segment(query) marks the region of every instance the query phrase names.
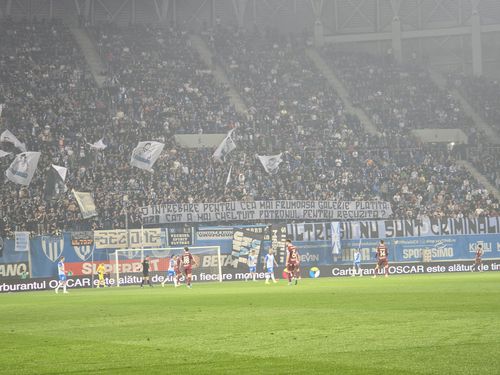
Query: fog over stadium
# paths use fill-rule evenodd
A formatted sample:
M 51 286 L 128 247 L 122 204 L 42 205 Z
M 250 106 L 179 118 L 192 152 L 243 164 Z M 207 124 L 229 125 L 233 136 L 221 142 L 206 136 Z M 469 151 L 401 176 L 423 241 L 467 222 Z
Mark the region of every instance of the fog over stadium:
M 92 306 L 95 297 L 110 310 L 100 309 L 93 324 L 69 321 L 69 326 L 95 328 L 108 318 L 124 319 L 104 342 L 139 345 L 134 334 L 120 336 L 135 316 L 142 316 L 150 333 L 144 346 L 172 352 L 174 363 L 189 363 L 187 373 L 327 373 L 487 374 L 499 369 L 488 357 L 500 349 L 498 335 L 482 333 L 500 319 L 486 313 L 498 311 L 498 273 L 500 266 L 500 7 L 499 0 L 0 0 L 0 300 L 0 326 L 27 328 L 32 317 L 56 309 L 75 316 Z M 60 348 L 44 330 L 66 335 L 60 325 L 36 325 L 41 346 L 50 341 L 54 352 L 23 352 L 23 335 L 0 328 L 14 338 L 11 356 L 0 361 L 7 373 L 143 372 L 131 346 L 109 354 L 116 368 L 88 355 L 84 366 L 77 356 L 61 365 L 50 363 Z M 256 319 L 274 349 L 284 342 L 271 359 L 272 366 L 246 366 L 237 348 L 244 348 L 257 363 L 268 355 L 254 331 L 229 325 L 226 331 L 217 325 L 218 319 L 233 320 L 240 312 L 243 323 Z M 402 351 L 393 365 L 370 366 L 383 346 L 383 330 L 364 313 L 370 309 L 394 323 L 392 349 Z M 199 332 L 179 340 L 185 345 L 199 342 L 197 349 L 180 352 L 165 332 L 153 325 L 138 301 L 142 301 L 161 317 L 157 322 L 179 336 L 191 323 Z M 482 311 L 489 325 L 470 327 L 484 351 L 480 353 L 469 338 L 450 336 L 453 331 L 468 328 L 455 314 L 462 307 L 465 315 Z M 286 324 L 309 315 L 314 321 L 299 333 L 274 331 L 281 321 L 262 317 L 282 315 Z M 420 365 L 405 360 L 416 347 L 425 349 L 421 356 L 442 356 L 445 361 L 433 360 Z M 447 313 L 428 325 L 419 308 Z M 454 345 L 482 360 L 466 362 L 467 355 L 447 352 L 445 345 Z M 152 351 L 150 373 L 163 373 L 162 359 Z M 401 315 L 416 321 L 422 337 L 399 321 Z M 338 317 L 356 323 L 346 330 L 332 323 Z M 353 358 L 331 351 L 343 343 Z M 15 319 L 17 302 L 30 312 Z M 57 294 L 75 293 L 73 306 Z M 464 304 L 457 307 L 450 296 L 455 292 Z M 300 357 L 295 366 L 287 367 L 289 356 Z M 202 326 L 219 327 L 201 337 Z M 41 358 L 39 369 L 25 358 Z M 232 354 L 231 364 L 215 357 Z M 86 343 L 67 342 L 84 351 Z M 473 283 L 485 293 L 475 297 Z M 354 357 L 367 355 L 359 367 Z M 364 276 L 389 278 L 371 282 Z M 16 354 L 25 359 L 17 369 Z M 376 349 L 363 345 L 374 340 Z M 357 331 L 357 342 L 348 334 Z M 130 300 L 138 303 L 122 309 Z

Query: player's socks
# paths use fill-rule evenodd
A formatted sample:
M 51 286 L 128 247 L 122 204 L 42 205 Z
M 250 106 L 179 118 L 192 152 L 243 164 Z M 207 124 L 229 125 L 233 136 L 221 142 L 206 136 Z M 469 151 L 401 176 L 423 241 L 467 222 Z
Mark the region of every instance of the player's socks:
M 296 278 L 294 278 L 294 284 L 297 285 L 298 283 L 298 279 Z
M 268 284 L 269 284 L 269 275 L 270 274 L 266 273 L 265 278 L 266 279 L 265 283 Z
M 68 293 L 68 291 L 66 289 L 66 284 L 64 284 L 63 287 L 63 293 Z
M 60 285 L 59 283 L 55 289 L 55 293 L 57 294 L 59 290 Z
M 276 278 L 275 280 L 274 274 L 271 274 L 271 277 L 273 281 L 273 283 L 277 283 Z

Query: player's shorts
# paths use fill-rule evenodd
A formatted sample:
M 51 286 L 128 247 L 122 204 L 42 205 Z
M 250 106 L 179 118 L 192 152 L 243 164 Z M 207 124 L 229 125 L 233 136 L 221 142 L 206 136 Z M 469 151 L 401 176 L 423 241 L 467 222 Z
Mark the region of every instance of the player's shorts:
M 191 275 L 192 273 L 192 268 L 190 267 L 188 268 L 184 268 L 184 271 L 185 275 Z
M 59 280 L 62 281 L 66 281 L 67 279 L 66 275 L 64 274 L 59 274 L 58 277 L 59 275 Z
M 170 270 L 170 268 L 167 272 L 167 276 L 173 276 L 175 275 L 175 271 L 174 270 Z
M 355 262 L 352 264 L 356 267 L 360 267 L 361 263 L 362 262 Z
M 181 273 L 180 269 L 176 269 L 174 271 L 176 276 L 177 275 L 182 275 L 182 271 Z
M 377 263 L 379 267 L 387 267 L 388 265 L 388 260 L 386 259 L 379 259 Z
M 475 258 L 475 263 L 477 264 L 482 263 L 482 258 Z
M 256 266 L 252 266 L 250 267 L 249 268 L 249 272 L 251 273 L 255 273 L 256 271 Z
M 104 274 L 100 274 L 99 272 L 98 277 L 99 281 L 104 281 Z
M 145 271 L 147 272 L 143 271 L 143 277 L 149 277 L 149 271 Z
M 297 265 L 298 264 L 293 263 L 291 264 L 287 264 L 286 268 L 289 273 L 293 272 L 298 268 Z
M 274 272 L 274 268 L 272 267 L 267 267 L 267 273 L 273 273 Z

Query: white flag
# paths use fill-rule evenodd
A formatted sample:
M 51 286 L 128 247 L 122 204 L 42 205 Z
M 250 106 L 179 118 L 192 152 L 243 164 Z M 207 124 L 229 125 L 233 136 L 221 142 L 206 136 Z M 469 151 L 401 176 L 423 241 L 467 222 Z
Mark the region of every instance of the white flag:
M 19 154 L 18 154 L 5 173 L 6 177 L 12 182 L 27 186 L 29 185 L 37 168 L 37 166 L 40 156 L 40 152 L 24 152 Z
M 83 217 L 85 219 L 92 217 L 97 215 L 96 207 L 93 199 L 90 192 L 78 192 L 74 190 L 72 191 L 79 206 Z
M 257 155 L 258 158 L 262 164 L 267 173 L 272 174 L 276 173 L 278 170 L 279 166 L 282 161 L 282 153 L 280 153 L 281 154 L 267 156 L 263 155 Z
M 225 157 L 232 151 L 236 148 L 236 144 L 235 143 L 231 137 L 234 130 L 233 128 L 227 135 L 215 151 L 213 155 L 213 158 L 221 162 L 225 161 Z
M 0 105 L 0 118 L 2 115 L 3 109 L 5 106 L 5 104 L 3 103 L 1 104 Z
M 225 186 L 227 186 L 229 184 L 231 177 L 232 166 L 231 165 L 226 181 Z
M 105 145 L 102 138 L 96 142 L 92 144 L 90 143 L 86 143 L 92 148 L 99 150 L 103 150 L 107 148 L 107 147 L 106 143 Z
M 23 152 L 27 152 L 25 144 L 19 141 L 15 135 L 8 130 L 5 130 L 0 136 L 0 142 L 4 142 L 11 143 L 17 148 L 21 150 Z
M 154 164 L 160 155 L 165 145 L 163 143 L 152 141 L 144 141 L 138 143 L 137 147 L 133 150 L 131 158 L 131 165 L 143 169 L 153 172 L 152 168 Z
M 11 153 L 1 150 L 0 151 L 0 158 L 2 158 L 6 156 L 11 154 Z
M 60 166 L 58 166 L 53 164 L 50 166 L 56 170 L 60 177 L 63 183 L 65 181 L 67 173 L 67 168 Z

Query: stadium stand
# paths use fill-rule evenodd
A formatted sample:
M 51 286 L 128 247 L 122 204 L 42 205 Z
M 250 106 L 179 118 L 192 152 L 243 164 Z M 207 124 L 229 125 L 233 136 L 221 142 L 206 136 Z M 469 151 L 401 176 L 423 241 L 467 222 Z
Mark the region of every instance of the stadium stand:
M 395 217 L 410 218 L 424 216 L 461 216 L 498 215 L 498 202 L 464 170 L 457 166 L 450 152 L 419 145 L 405 129 L 424 125 L 415 117 L 419 107 L 411 109 L 412 118 L 402 127 L 387 110 L 370 113 L 391 125 L 380 138 L 365 134 L 356 117 L 345 114 L 342 101 L 305 56 L 306 41 L 300 37 L 293 39 L 273 34 L 258 38 L 251 34 L 229 34 L 216 31 L 206 38 L 217 53 L 215 63 L 221 64 L 250 110 L 245 116 L 237 113 L 229 103 L 225 88 L 219 85 L 191 47 L 186 33 L 178 30 L 141 26 L 117 27 L 108 23 L 88 29 L 106 63 L 108 79 L 103 90 L 96 86 L 67 28 L 59 21 L 8 21 L 0 24 L 0 103 L 5 103 L 0 130 L 11 129 L 31 150 L 43 152 L 39 168 L 29 188 L 15 187 L 2 176 L 1 233 L 11 237 L 14 230 L 26 230 L 36 233 L 57 233 L 62 230 L 124 228 L 126 212 L 130 229 L 141 225 L 140 206 L 162 203 L 287 199 L 382 199 L 391 201 Z M 211 159 L 213 149 L 183 149 L 174 144 L 173 135 L 183 133 L 224 133 L 235 128 L 236 149 L 222 164 Z M 153 174 L 131 167 L 129 163 L 131 150 L 141 140 L 156 140 L 167 144 Z M 53 199 L 44 196 L 45 172 L 51 163 L 69 167 L 68 191 Z M 423 109 L 428 119 L 435 113 L 444 125 L 466 127 L 467 121 L 453 103 L 440 99 Z M 93 193 L 99 217 L 84 221 L 70 192 L 72 188 Z M 283 152 L 283 161 L 277 174 L 269 178 L 255 156 Z M 102 137 L 108 146 L 105 151 L 91 150 L 87 145 Z M 435 88 L 424 84 L 415 95 L 436 95 Z M 390 87 L 409 103 L 415 103 L 415 98 L 406 98 L 400 88 Z M 0 160 L 4 171 L 12 159 L 10 155 Z M 9 151 L 10 144 L 2 144 L 2 149 Z M 123 200 L 125 194 L 130 198 L 125 207 Z M 233 172 L 226 186 L 229 169 Z M 365 93 L 356 96 L 361 102 Z

